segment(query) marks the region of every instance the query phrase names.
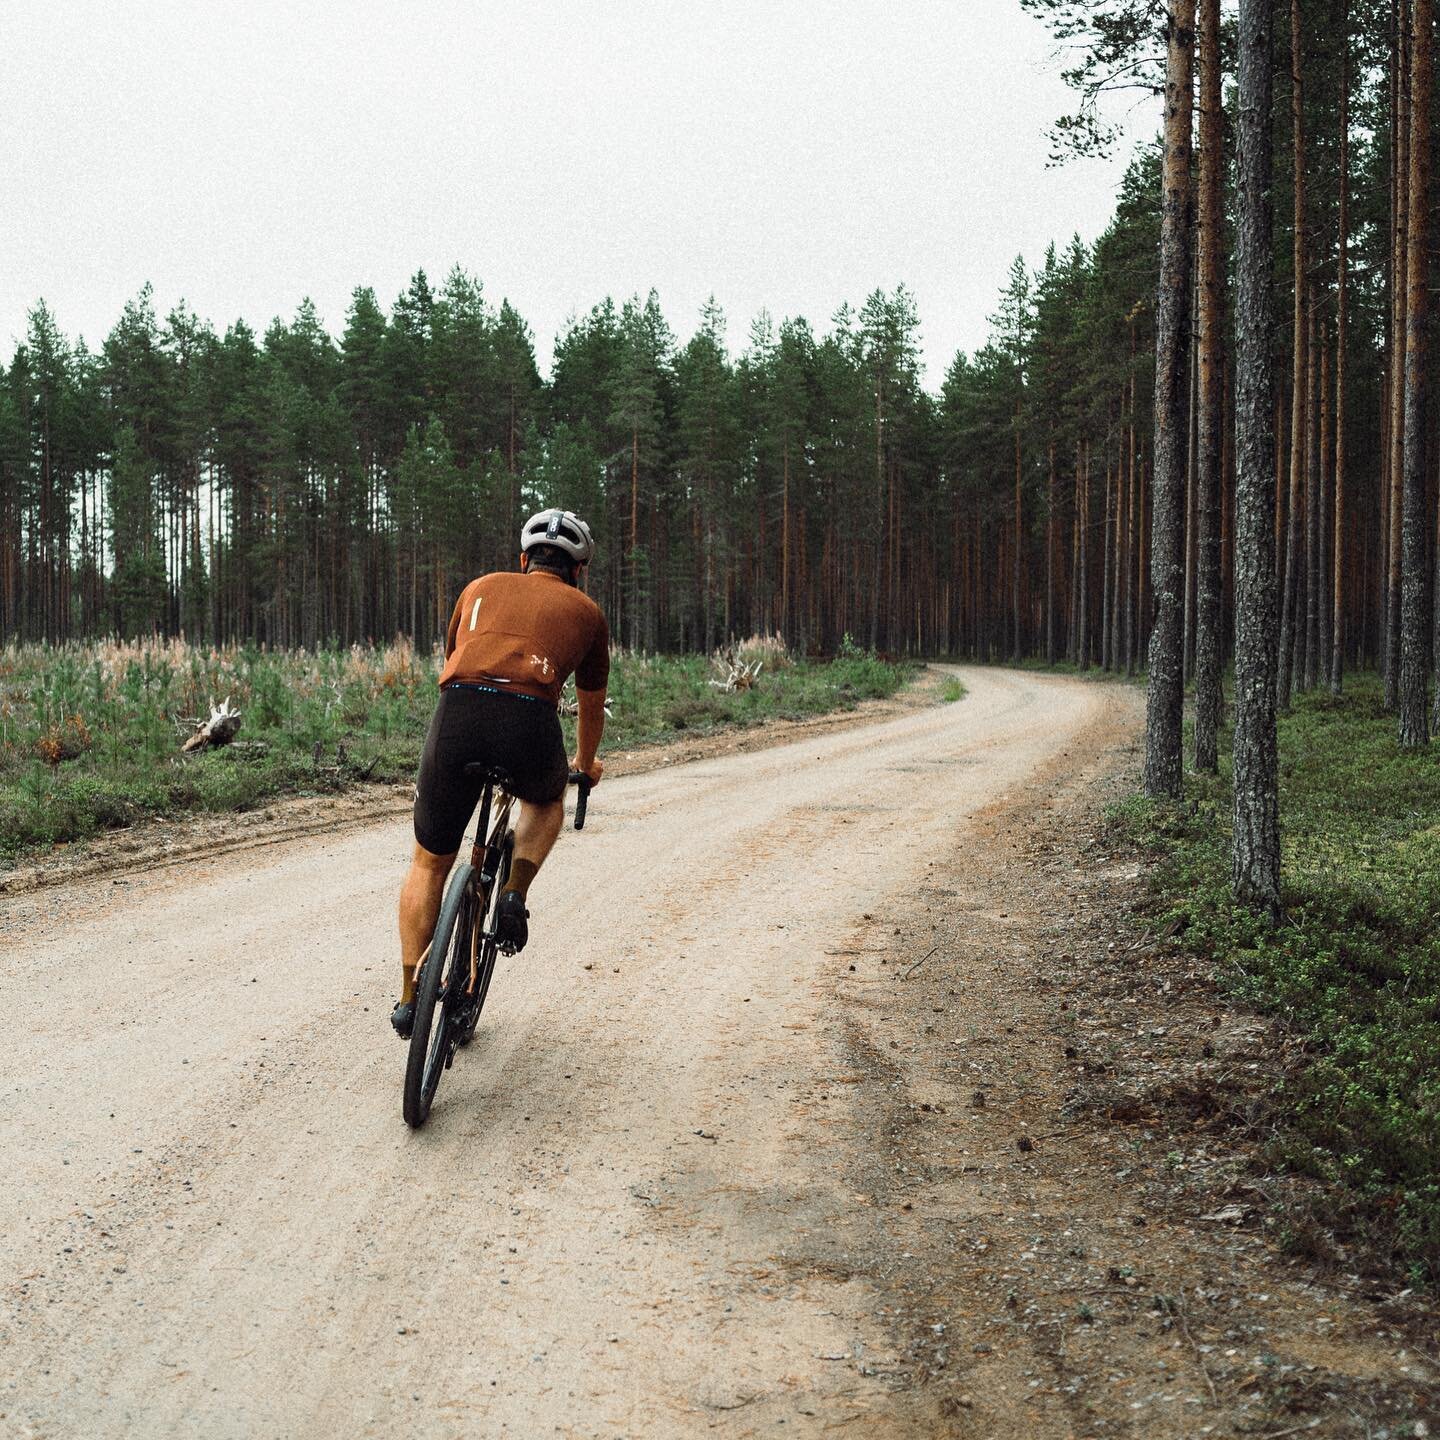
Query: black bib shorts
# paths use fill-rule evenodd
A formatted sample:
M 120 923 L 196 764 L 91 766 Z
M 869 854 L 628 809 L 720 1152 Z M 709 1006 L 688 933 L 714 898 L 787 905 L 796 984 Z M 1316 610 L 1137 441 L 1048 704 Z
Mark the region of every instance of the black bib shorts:
M 562 798 L 568 778 L 568 765 L 558 713 L 547 702 L 457 682 L 443 688 L 428 733 L 420 765 L 414 810 L 414 831 L 417 842 L 433 855 L 456 853 L 478 802 L 483 781 L 465 778 L 464 767 L 477 762 L 502 770 L 512 779 L 507 789 L 519 799 L 542 805 Z

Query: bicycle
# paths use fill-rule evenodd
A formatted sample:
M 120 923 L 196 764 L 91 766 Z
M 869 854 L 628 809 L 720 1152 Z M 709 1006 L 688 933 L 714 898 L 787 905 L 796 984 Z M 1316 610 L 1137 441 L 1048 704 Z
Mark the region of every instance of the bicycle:
M 452 1065 L 456 1051 L 472 1042 L 490 985 L 498 953 L 496 926 L 499 898 L 509 874 L 515 834 L 510 822 L 514 799 L 508 790 L 509 776 L 480 763 L 466 766 L 465 777 L 483 780 L 476 830 L 469 860 L 458 864 L 448 884 L 430 944 L 422 956 L 417 977 L 413 1026 L 409 1042 L 402 1103 L 403 1118 L 411 1128 L 419 1128 L 427 1120 L 442 1073 Z M 574 825 L 583 830 L 591 783 L 588 776 L 578 770 L 567 777 L 578 789 Z

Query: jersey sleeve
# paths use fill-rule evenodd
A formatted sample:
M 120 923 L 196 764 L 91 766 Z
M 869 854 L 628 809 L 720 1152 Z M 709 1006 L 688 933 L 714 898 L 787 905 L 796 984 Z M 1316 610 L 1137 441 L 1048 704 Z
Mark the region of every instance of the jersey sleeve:
M 604 690 L 608 683 L 610 661 L 609 652 L 609 630 L 604 615 L 597 609 L 594 635 L 589 649 L 575 672 L 576 689 L 588 691 Z
M 464 590 L 458 598 L 448 625 L 444 652 L 447 659 L 453 654 L 455 647 L 464 604 Z

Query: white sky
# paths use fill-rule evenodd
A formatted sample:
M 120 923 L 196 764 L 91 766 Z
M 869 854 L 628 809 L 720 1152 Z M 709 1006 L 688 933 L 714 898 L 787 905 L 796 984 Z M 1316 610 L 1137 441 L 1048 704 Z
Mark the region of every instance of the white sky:
M 162 316 L 181 297 L 219 329 L 241 316 L 259 329 L 309 295 L 336 336 L 354 285 L 371 284 L 386 308 L 418 267 L 438 283 L 456 261 L 480 276 L 493 303 L 507 296 L 534 329 L 542 370 L 567 315 L 653 287 L 682 341 L 712 291 L 728 313 L 731 350 L 742 349 L 754 313 L 803 314 L 822 332 L 839 303 L 904 280 L 918 298 L 928 385 L 936 388 L 955 349 L 977 347 L 1014 254 L 1038 262 L 1049 239 L 1093 238 L 1109 219 L 1122 160 L 1046 169 L 1046 128 L 1068 104 L 1046 31 L 1012 0 L 646 0 L 437 3 L 432 0 L 102 0 L 0 0 L 0 360 L 9 361 L 35 299 L 44 297 L 66 333 L 97 346 L 147 278 Z M 1149 104 L 1132 114 L 1136 135 L 1159 123 Z

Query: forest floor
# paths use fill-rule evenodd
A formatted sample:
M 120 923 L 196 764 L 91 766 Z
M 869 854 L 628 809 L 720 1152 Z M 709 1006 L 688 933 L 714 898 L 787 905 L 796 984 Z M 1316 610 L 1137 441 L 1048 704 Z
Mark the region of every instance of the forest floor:
M 541 881 L 531 949 L 500 973 L 476 1044 L 446 1077 L 427 1129 L 410 1135 L 398 1118 L 402 1049 L 385 1033 L 393 971 L 390 913 L 409 834 L 399 815 L 243 852 L 39 890 L 4 902 L 0 1002 L 12 1022 L 4 1060 L 0 1248 L 0 1432 L 29 1436 L 463 1435 L 1112 1437 L 1427 1435 L 1440 1413 L 1432 1318 L 1418 1299 L 1284 1253 L 1261 1223 L 1267 1185 L 1244 1125 L 1222 1124 L 1231 1087 L 1269 1064 L 1267 1023 L 1226 1003 L 1200 965 L 1144 930 L 1137 862 L 1112 850 L 1102 807 L 1134 785 L 1143 698 L 1133 688 L 966 667 L 966 701 L 800 731 L 784 744 L 606 777 L 583 837 L 566 836 Z

